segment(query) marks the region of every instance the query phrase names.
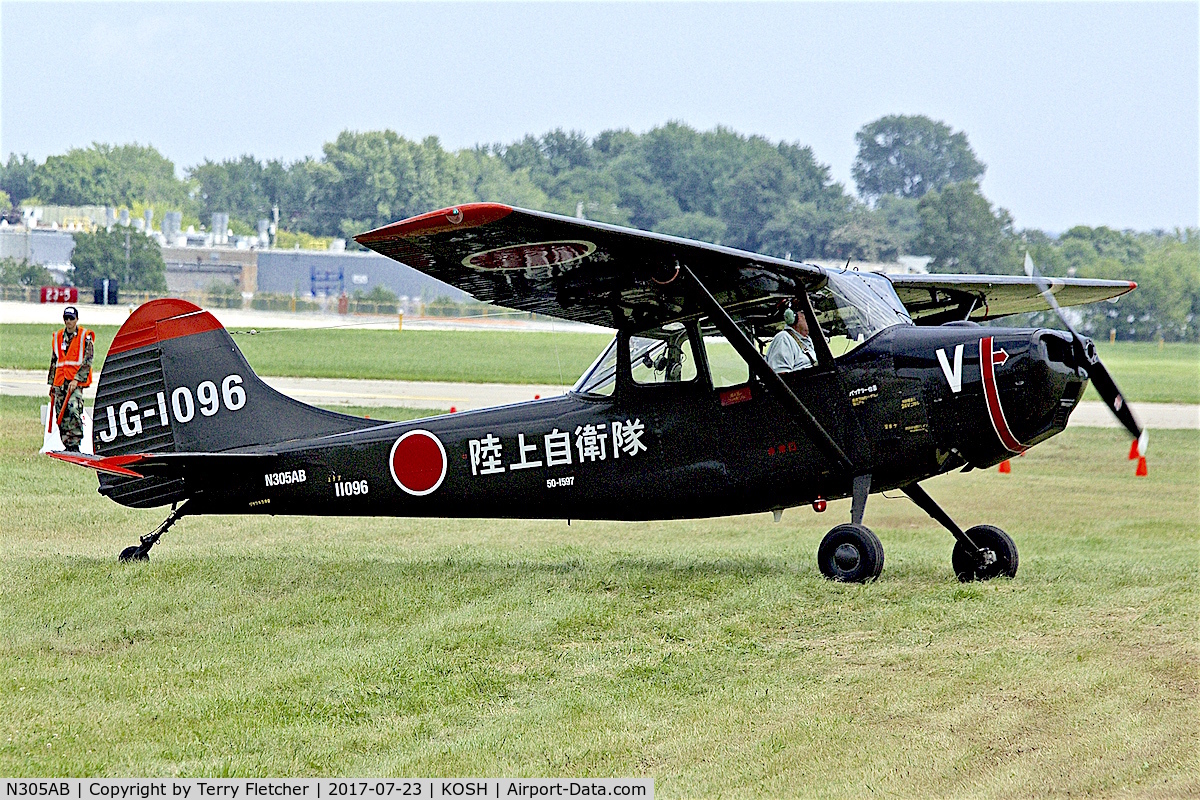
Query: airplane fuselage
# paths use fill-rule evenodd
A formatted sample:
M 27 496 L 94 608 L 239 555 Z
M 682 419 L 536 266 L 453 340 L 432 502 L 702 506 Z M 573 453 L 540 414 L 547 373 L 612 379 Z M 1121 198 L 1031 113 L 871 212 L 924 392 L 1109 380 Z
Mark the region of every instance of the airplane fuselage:
M 232 450 L 236 453 L 271 452 L 248 468 L 242 461 L 216 479 L 184 480 L 191 513 L 245 513 L 367 516 L 557 518 L 634 520 L 729 515 L 790 507 L 850 496 L 852 475 L 839 470 L 769 392 L 756 382 L 715 390 L 702 373 L 693 381 L 642 386 L 620 381 L 610 397 L 570 393 L 562 397 Z M 1088 379 L 1064 335 L 1054 331 L 950 326 L 933 328 L 892 326 L 836 361 L 836 367 L 787 373 L 783 378 L 861 470 L 872 473 L 874 491 L 898 487 L 966 465 L 988 467 L 1062 430 Z M 246 408 L 255 404 L 254 385 L 247 384 Z

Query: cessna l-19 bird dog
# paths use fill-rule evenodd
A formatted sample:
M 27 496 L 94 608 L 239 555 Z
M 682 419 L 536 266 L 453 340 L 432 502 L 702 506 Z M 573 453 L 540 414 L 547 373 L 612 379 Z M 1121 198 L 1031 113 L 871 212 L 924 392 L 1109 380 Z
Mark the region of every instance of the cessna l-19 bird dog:
M 954 535 L 954 572 L 963 581 L 1015 575 L 1019 555 L 1008 534 L 987 524 L 962 530 L 925 491 L 920 482 L 950 470 L 989 467 L 1062 431 L 1090 379 L 1144 450 L 1146 439 L 1089 341 L 1073 331 L 981 327 L 977 323 L 1011 314 L 1113 298 L 1135 287 L 1125 281 L 1043 279 L 1027 261 L 1027 276 L 883 275 L 828 269 L 702 243 L 495 204 L 471 204 L 425 214 L 362 234 L 361 244 L 498 305 L 613 328 L 616 338 L 563 397 L 401 423 L 381 423 L 314 408 L 279 394 L 257 378 L 227 332 L 212 315 L 180 299 L 151 301 L 131 314 L 111 344 L 96 394 L 94 455 L 50 454 L 100 471 L 100 493 L 128 507 L 173 506 L 163 525 L 120 554 L 123 560 L 143 560 L 165 530 L 186 514 L 283 514 L 656 520 L 773 511 L 851 497 L 851 521 L 832 529 L 818 548 L 819 569 L 832 580 L 865 581 L 880 576 L 883 546 L 862 521 L 869 493 L 898 488 Z M 797 314 L 807 322 L 813 352 L 807 369 L 777 375 L 763 356 L 765 343 Z

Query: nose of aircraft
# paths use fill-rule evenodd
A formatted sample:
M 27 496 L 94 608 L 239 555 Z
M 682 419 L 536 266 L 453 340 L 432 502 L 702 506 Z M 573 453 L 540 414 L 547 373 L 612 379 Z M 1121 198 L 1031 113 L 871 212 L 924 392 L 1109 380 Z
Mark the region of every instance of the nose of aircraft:
M 1087 364 L 1094 355 L 1094 346 L 1090 339 L 1084 339 L 1085 344 L 1082 353 L 1068 333 L 1040 328 L 1029 335 L 1028 359 L 1025 365 L 1014 364 L 1010 372 L 998 366 L 997 382 L 1014 390 L 1015 398 L 1022 411 L 1013 422 L 1013 432 L 1025 446 L 1029 446 L 1062 431 L 1066 426 L 1070 414 L 1078 403 L 1088 382 Z

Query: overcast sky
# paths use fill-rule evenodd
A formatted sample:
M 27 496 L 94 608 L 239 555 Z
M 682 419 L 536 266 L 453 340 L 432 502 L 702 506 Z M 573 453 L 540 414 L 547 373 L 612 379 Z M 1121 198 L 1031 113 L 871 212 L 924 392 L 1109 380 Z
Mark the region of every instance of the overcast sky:
M 610 127 L 643 131 L 672 119 L 806 144 L 851 191 L 855 131 L 885 113 L 924 114 L 964 131 L 988 170 L 982 186 L 990 200 L 1011 210 L 1018 226 L 1061 231 L 1076 223 L 1145 229 L 1198 225 L 1200 188 L 1200 4 L 1190 3 L 926 4 L 438 3 L 26 3 L 0 2 L 0 152 L 44 157 L 95 141 L 151 143 L 182 168 L 248 153 L 264 158 L 315 156 L 340 130 L 391 128 L 408 137 L 438 136 L 448 148 L 503 142 L 561 127 L 594 135 Z

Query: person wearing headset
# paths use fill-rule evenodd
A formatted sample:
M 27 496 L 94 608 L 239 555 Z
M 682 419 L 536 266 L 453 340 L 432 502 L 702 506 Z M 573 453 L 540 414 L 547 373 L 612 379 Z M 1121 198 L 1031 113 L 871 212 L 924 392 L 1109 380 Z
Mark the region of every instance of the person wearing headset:
M 816 364 L 816 357 L 814 345 L 809 333 L 807 321 L 803 313 L 798 313 L 794 310 L 795 302 L 790 302 L 784 311 L 783 320 L 786 326 L 774 336 L 767 350 L 766 357 L 769 366 L 777 373 L 788 372 L 810 368 Z

